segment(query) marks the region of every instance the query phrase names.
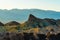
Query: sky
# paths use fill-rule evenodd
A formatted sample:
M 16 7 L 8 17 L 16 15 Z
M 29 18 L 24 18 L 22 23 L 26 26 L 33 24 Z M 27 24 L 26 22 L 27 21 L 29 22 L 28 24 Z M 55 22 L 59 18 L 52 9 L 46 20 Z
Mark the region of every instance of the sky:
M 19 9 L 33 9 L 31 8 L 35 9 L 39 9 L 48 10 L 60 11 L 60 0 L 0 0 L 0 9 L 9 9 L 7 10 L 16 8 Z

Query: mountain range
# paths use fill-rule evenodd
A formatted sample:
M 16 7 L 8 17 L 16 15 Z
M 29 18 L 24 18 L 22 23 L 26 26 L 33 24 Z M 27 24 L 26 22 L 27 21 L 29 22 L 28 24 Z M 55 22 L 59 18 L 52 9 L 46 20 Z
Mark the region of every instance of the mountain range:
M 37 17 L 32 14 L 30 14 L 28 20 L 23 23 L 22 24 L 16 21 L 11 21 L 5 24 L 4 25 L 1 21 L 0 24 L 0 26 L 3 26 L 6 28 L 8 28 L 6 29 L 11 31 L 12 30 L 18 29 L 21 30 L 21 29 L 26 30 L 29 30 L 33 28 L 41 28 L 38 30 L 40 30 L 45 33 L 47 29 L 50 30 L 50 29 L 54 29 L 56 33 L 57 31 L 58 33 L 57 29 L 58 30 L 60 31 L 60 19 L 56 19 L 46 18 L 42 19 Z M 0 27 L 0 28 L 1 28 L 2 27 Z M 22 27 L 23 28 L 21 28 L 21 27 Z M 14 32 L 15 31 L 13 31 L 13 32 Z
M 27 27 L 31 26 L 36 27 L 43 27 L 47 26 L 52 25 L 60 26 L 60 19 L 54 20 L 56 19 L 44 18 L 45 19 L 38 18 L 31 14 L 30 13 L 28 20 L 23 23 L 21 23 L 29 26 Z M 2 26 L 7 25 L 22 25 L 20 23 L 15 21 L 10 21 L 12 22 L 9 22 L 5 24 L 4 25 L 1 21 L 0 23 L 0 27 L 2 24 Z
M 36 28 L 35 31 L 37 30 L 39 29 L 41 31 L 44 33 L 46 33 L 47 30 L 54 29 L 55 32 L 59 32 L 58 31 L 60 32 L 60 12 L 53 11 L 47 10 L 33 9 L 14 9 L 10 10 L 0 10 L 0 31 L 2 32 L 3 30 L 3 32 L 7 31 L 11 32 L 9 31 L 16 32 L 17 30 L 21 30 L 19 31 L 24 30 L 29 30 L 33 31 L 30 29 Z M 23 23 L 22 24 L 22 22 L 23 22 Z M 5 27 L 2 27 L 3 26 Z M 37 28 L 38 28 L 38 29 L 37 29 Z
M 49 10 L 45 10 L 37 9 L 13 9 L 9 10 L 5 9 L 5 10 L 0 9 L 0 21 L 4 23 L 4 24 L 11 21 L 18 21 L 16 22 L 22 23 L 28 20 L 29 15 L 32 14 L 38 18 L 44 19 L 45 18 L 51 18 L 56 19 L 60 19 L 60 12 L 53 11 Z

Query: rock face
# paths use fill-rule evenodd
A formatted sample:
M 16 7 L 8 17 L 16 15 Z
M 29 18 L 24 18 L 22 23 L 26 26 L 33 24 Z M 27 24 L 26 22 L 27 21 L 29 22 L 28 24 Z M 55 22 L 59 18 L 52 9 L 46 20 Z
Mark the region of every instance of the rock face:
M 60 20 L 59 18 L 56 22 L 59 27 L 60 25 Z
M 56 20 L 47 18 L 43 20 L 47 21 L 45 22 L 49 22 L 46 24 L 53 25 L 59 26 L 56 24 Z
M 30 13 L 28 21 L 25 22 L 25 26 L 30 27 L 37 27 L 41 28 L 41 27 L 54 26 L 60 26 L 60 20 L 51 19 L 47 18 L 43 19 L 38 18 L 31 14 Z
M 0 21 L 0 26 L 4 26 L 5 25 L 1 22 Z
M 11 21 L 11 22 L 5 24 L 5 26 L 11 26 L 16 25 L 17 26 L 21 24 L 15 21 Z
M 29 27 L 35 27 L 33 28 L 37 27 L 41 27 L 43 26 L 39 24 L 42 22 L 42 19 L 37 18 L 31 14 L 30 13 L 28 21 L 25 22 L 26 26 Z

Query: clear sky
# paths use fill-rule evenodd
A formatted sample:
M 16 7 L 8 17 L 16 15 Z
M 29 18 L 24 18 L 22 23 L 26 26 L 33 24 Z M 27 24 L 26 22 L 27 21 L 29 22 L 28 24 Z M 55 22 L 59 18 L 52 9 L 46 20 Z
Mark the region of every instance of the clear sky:
M 22 9 L 32 9 L 33 8 L 46 10 L 51 10 L 60 11 L 60 0 L 0 0 L 0 9 L 11 9 L 15 8 Z

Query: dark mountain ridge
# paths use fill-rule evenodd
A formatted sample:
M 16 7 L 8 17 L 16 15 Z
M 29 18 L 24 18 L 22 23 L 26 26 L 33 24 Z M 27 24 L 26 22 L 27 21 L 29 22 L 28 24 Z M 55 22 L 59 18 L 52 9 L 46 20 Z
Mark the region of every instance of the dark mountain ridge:
M 54 20 L 56 19 L 51 19 L 47 18 L 43 19 L 38 18 L 31 14 L 30 13 L 28 20 L 24 23 L 26 27 L 41 27 L 39 28 L 48 26 L 52 25 L 53 26 L 58 26 L 56 27 L 60 26 L 60 19 Z M 10 26 L 15 25 L 19 25 L 21 24 L 15 21 L 12 21 L 7 23 L 4 25 L 9 25 Z M 3 26 L 4 24 L 3 25 L 0 21 L 0 25 Z
M 31 26 L 32 27 L 44 27 L 52 25 L 53 26 L 58 26 L 56 27 L 60 26 L 60 20 L 51 19 L 47 18 L 43 19 L 38 18 L 31 14 L 30 15 L 28 21 L 27 21 L 24 23 L 28 26 L 27 27 Z

